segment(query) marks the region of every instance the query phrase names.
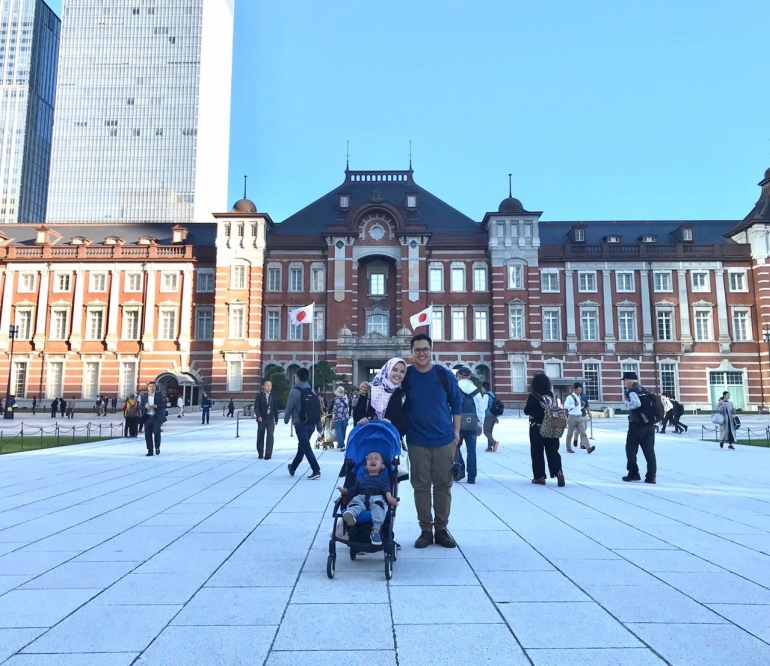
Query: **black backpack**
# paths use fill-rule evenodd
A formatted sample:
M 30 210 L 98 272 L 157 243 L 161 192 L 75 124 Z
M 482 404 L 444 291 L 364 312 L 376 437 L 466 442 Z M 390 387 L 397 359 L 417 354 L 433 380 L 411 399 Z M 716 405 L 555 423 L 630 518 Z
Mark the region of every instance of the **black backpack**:
M 476 431 L 478 427 L 478 418 L 476 410 L 474 398 L 480 391 L 477 387 L 474 391 L 469 394 L 463 393 L 462 411 L 460 425 L 460 430 L 469 432 L 472 431 Z
M 494 416 L 498 417 L 503 415 L 505 408 L 504 404 L 500 399 L 495 398 L 490 408 L 490 413 Z
M 655 393 L 650 392 L 639 395 L 642 415 L 647 424 L 653 424 L 661 422 L 665 415 L 665 410 L 660 396 Z
M 321 421 L 321 406 L 319 398 L 312 389 L 299 389 L 301 394 L 300 399 L 300 404 L 299 419 L 301 423 L 315 426 Z

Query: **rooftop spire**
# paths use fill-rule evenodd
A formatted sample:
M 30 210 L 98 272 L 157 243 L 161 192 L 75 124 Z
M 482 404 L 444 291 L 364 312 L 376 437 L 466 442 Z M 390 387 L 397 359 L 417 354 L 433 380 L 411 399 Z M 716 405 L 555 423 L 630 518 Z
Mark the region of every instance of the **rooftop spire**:
M 350 170 L 349 169 L 349 140 L 346 140 L 346 171 Z
M 509 182 L 509 198 L 513 197 L 512 196 L 512 174 L 510 173 L 508 174 Z
M 247 199 L 247 180 L 248 176 L 246 175 L 244 175 L 244 194 L 243 198 L 246 199 Z
M 409 169 L 411 172 L 412 168 L 412 142 L 410 138 L 409 143 Z

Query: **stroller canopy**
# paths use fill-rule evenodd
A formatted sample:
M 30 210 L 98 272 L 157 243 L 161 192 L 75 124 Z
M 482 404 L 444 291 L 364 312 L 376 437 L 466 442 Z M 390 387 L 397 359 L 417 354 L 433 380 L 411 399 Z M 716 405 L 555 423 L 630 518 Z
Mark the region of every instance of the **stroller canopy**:
M 401 439 L 398 431 L 392 424 L 382 421 L 372 421 L 364 425 L 357 426 L 352 430 L 348 439 L 345 457 L 358 465 L 363 463 L 370 452 L 379 452 L 386 464 L 390 464 L 393 458 L 401 455 Z

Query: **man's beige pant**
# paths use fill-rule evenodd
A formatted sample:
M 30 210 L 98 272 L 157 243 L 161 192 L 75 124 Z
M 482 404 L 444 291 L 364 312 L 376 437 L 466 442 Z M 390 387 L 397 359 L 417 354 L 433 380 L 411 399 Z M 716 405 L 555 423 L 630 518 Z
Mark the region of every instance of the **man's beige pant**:
M 572 448 L 574 431 L 577 429 L 580 436 L 580 442 L 587 450 L 589 447 L 589 442 L 586 430 L 587 417 L 570 415 L 568 418 L 568 430 L 566 444 L 568 449 Z
M 451 506 L 452 469 L 456 445 L 452 442 L 444 446 L 432 447 L 409 445 L 410 478 L 413 489 L 418 520 L 421 530 L 428 532 L 447 529 Z M 435 510 L 435 520 L 432 514 Z

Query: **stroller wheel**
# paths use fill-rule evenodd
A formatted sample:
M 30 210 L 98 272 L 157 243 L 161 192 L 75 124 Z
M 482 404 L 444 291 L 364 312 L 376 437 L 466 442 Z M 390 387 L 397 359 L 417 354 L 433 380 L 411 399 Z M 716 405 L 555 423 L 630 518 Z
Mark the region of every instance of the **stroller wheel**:
M 336 557 L 331 555 L 327 559 L 327 575 L 329 579 L 333 579 L 335 574 L 336 564 Z
M 392 577 L 392 565 L 393 561 L 390 555 L 385 555 L 385 574 L 386 580 L 390 580 Z
M 356 560 L 357 552 L 352 548 L 350 548 L 349 551 L 349 555 L 351 560 L 354 561 Z

